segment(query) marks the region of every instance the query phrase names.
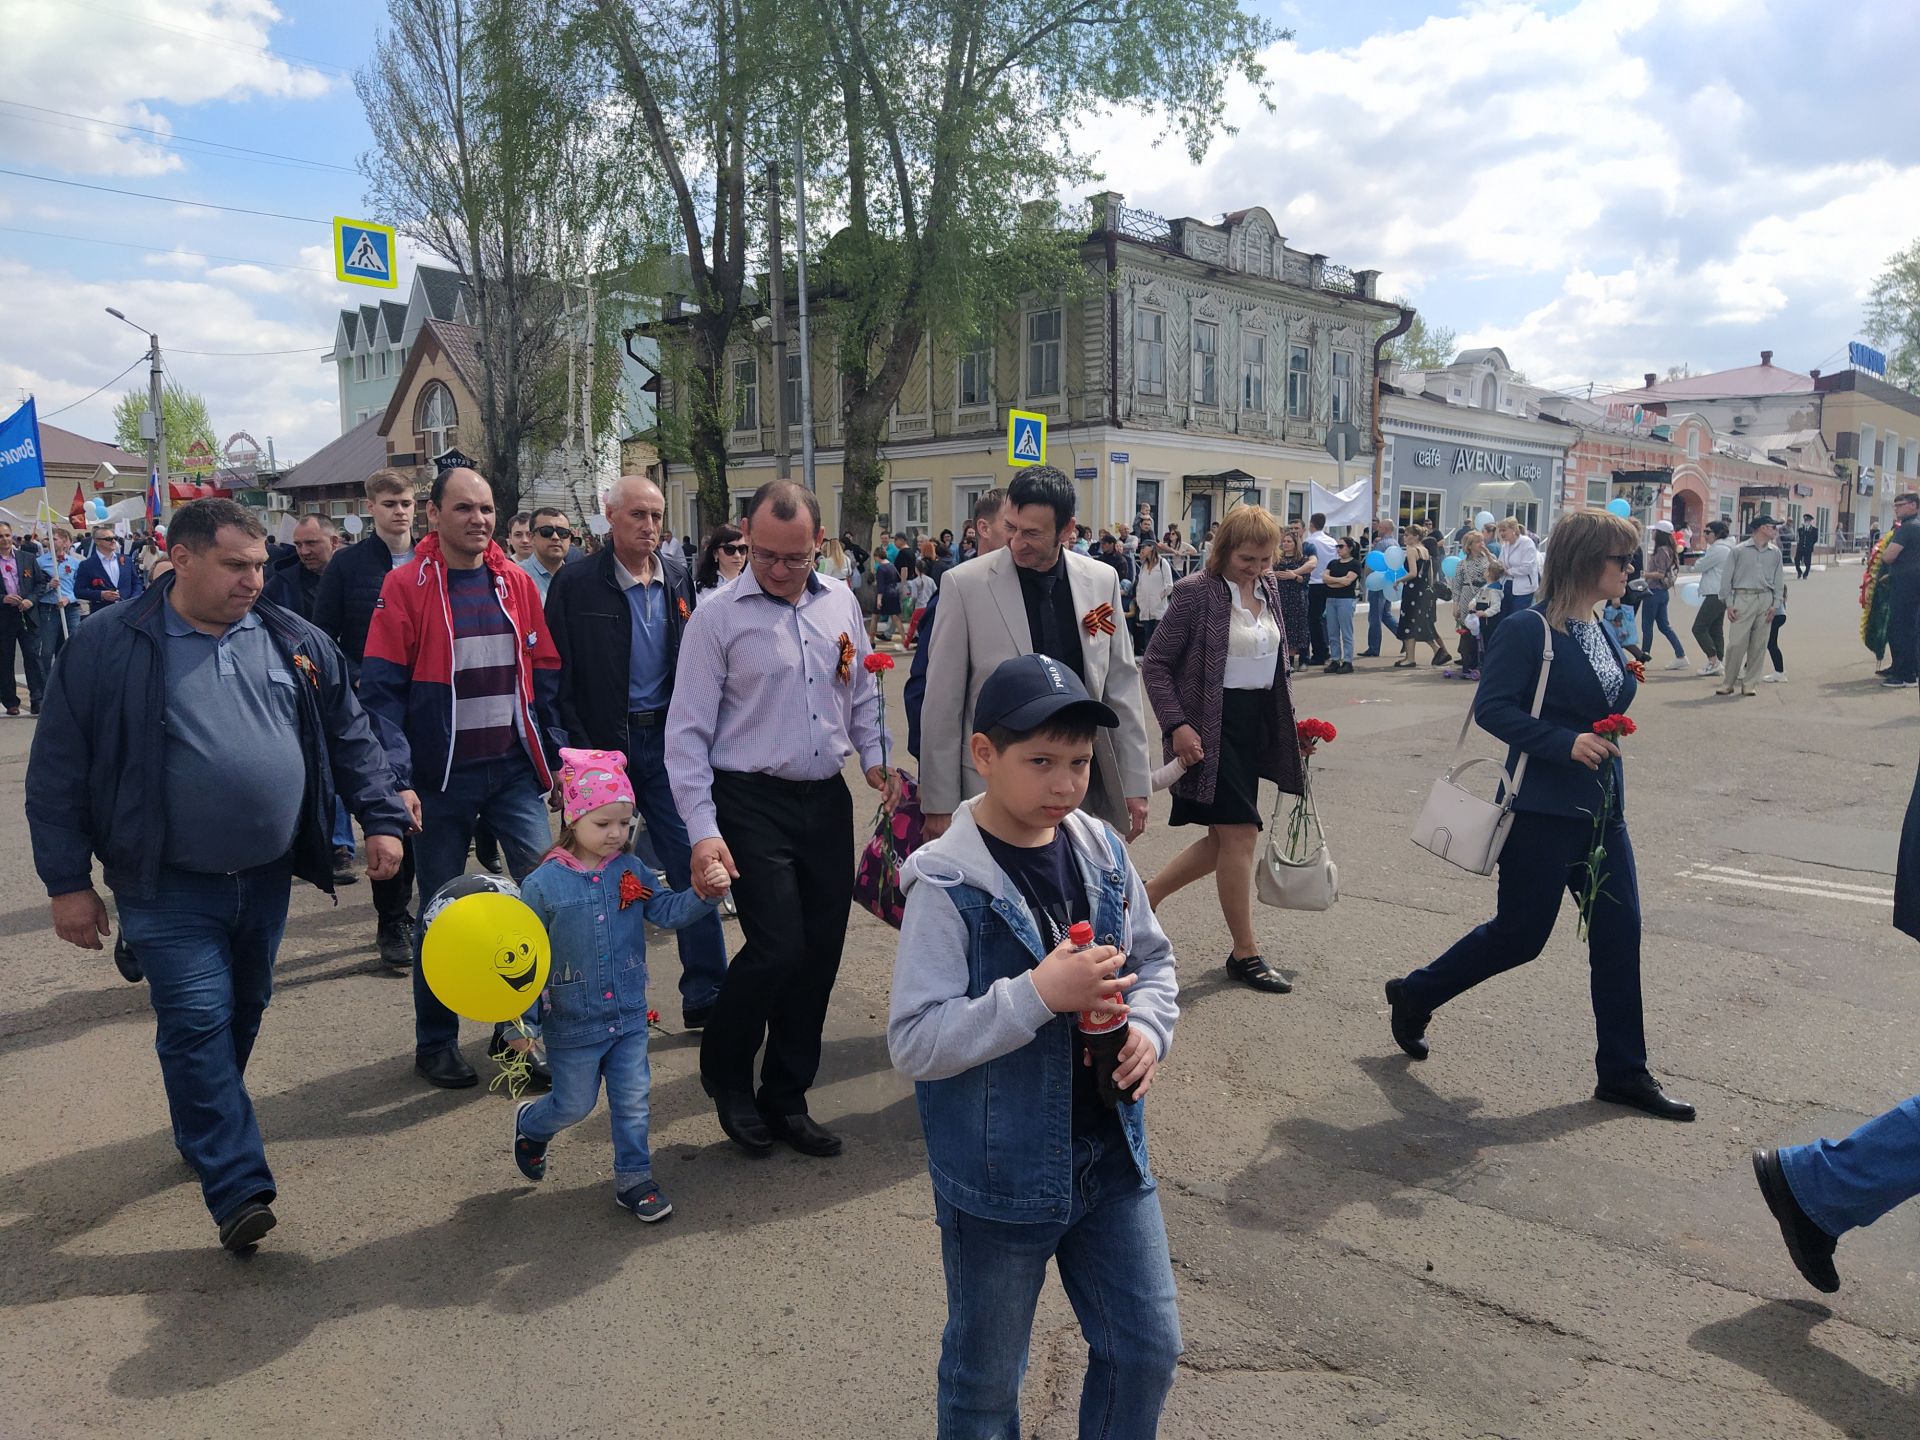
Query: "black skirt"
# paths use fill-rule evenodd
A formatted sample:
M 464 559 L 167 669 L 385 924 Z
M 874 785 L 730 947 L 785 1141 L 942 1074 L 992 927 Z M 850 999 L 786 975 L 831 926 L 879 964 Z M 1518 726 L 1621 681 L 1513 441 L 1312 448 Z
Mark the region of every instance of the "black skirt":
M 1257 829 L 1263 828 L 1259 808 L 1257 759 L 1265 740 L 1266 715 L 1270 702 L 1269 690 L 1227 689 L 1223 695 L 1218 770 L 1213 800 L 1205 804 L 1173 795 L 1170 820 L 1171 825 L 1252 825 Z

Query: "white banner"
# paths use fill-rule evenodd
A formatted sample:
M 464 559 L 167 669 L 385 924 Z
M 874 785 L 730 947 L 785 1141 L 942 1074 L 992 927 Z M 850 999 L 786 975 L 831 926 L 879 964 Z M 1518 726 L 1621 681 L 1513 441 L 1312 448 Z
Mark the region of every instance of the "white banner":
M 1366 526 L 1371 520 L 1371 476 L 1354 482 L 1341 491 L 1330 490 L 1310 481 L 1308 514 L 1325 514 L 1327 526 Z

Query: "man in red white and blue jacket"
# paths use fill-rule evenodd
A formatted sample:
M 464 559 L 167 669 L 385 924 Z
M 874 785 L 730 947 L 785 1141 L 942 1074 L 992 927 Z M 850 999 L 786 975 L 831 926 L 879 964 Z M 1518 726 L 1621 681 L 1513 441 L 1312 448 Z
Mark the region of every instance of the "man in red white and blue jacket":
M 360 697 L 390 758 L 397 786 L 420 828 L 414 847 L 422 919 L 436 890 L 463 872 L 476 823 L 483 819 L 496 833 L 515 881 L 529 875 L 552 844 L 548 805 L 560 736 L 555 707 L 560 663 L 534 581 L 493 542 L 495 501 L 489 482 L 469 468 L 452 468 L 438 476 L 429 495 L 430 533 L 416 546 L 412 559 L 388 574 L 372 619 L 360 672 Z M 460 1089 L 478 1082 L 458 1048 L 458 1018 L 429 990 L 415 955 L 416 1071 L 434 1085 Z

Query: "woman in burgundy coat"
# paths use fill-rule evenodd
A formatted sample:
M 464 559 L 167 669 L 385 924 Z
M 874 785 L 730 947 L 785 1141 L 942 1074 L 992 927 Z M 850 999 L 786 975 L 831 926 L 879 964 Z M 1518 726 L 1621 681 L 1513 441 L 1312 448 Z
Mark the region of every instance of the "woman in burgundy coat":
M 1286 633 L 1281 594 L 1271 570 L 1280 526 L 1266 509 L 1247 505 L 1231 512 L 1219 528 L 1203 571 L 1178 583 L 1140 666 L 1147 694 L 1163 731 L 1166 759 L 1178 758 L 1189 768 L 1172 787 L 1172 825 L 1204 825 L 1207 834 L 1189 845 L 1147 885 L 1156 912 L 1169 895 L 1212 872 L 1233 946 L 1225 966 L 1231 977 L 1259 990 L 1285 994 L 1292 984 L 1261 956 L 1252 919 L 1253 867 L 1261 820 L 1257 783 L 1265 778 L 1292 795 L 1303 789 L 1303 770 L 1288 677 L 1287 653 L 1306 639 Z

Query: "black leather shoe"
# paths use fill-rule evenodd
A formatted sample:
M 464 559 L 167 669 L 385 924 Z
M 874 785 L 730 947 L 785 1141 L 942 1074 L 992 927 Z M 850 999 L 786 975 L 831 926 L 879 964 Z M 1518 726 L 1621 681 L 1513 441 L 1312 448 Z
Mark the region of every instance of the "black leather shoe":
M 393 968 L 403 970 L 412 967 L 415 932 L 415 921 L 409 913 L 390 920 L 383 919 L 379 922 L 376 941 L 378 957 L 381 963 Z
M 1225 967 L 1229 977 L 1257 990 L 1269 993 L 1284 994 L 1292 992 L 1292 984 L 1279 972 L 1265 962 L 1262 957 L 1256 956 L 1240 959 L 1229 956 Z
M 348 885 L 358 883 L 358 875 L 354 867 L 356 852 L 352 846 L 339 846 L 334 848 L 334 871 L 333 878 L 336 885 Z
M 751 1098 L 743 1095 L 723 1094 L 714 1097 L 719 1122 L 727 1137 L 750 1155 L 763 1156 L 772 1152 L 773 1136 Z
M 270 1207 L 263 1199 L 255 1198 L 244 1203 L 219 1225 L 220 1243 L 233 1254 L 249 1254 L 277 1222 Z
M 841 1137 L 820 1127 L 808 1114 L 780 1115 L 762 1108 L 760 1112 L 770 1133 L 776 1138 L 784 1141 L 802 1154 L 817 1157 L 830 1157 L 839 1155 L 844 1148 Z
M 416 1054 L 415 1072 L 435 1086 L 452 1089 L 473 1087 L 478 1081 L 478 1074 L 464 1059 L 457 1047 L 449 1047 L 424 1054 Z
M 1696 1117 L 1695 1107 L 1690 1103 L 1669 1097 L 1650 1073 L 1624 1084 L 1599 1084 L 1593 1097 L 1601 1101 L 1636 1109 L 1655 1117 L 1691 1123 Z
M 1390 1030 L 1396 1043 L 1411 1059 L 1424 1060 L 1429 1056 L 1430 1046 L 1425 1036 L 1426 1027 L 1432 1014 L 1415 1011 L 1403 998 L 1404 980 L 1396 979 L 1386 982 L 1384 990 L 1390 1005 Z
M 1760 1190 L 1781 1231 L 1789 1256 L 1804 1279 L 1817 1290 L 1830 1294 L 1839 1291 L 1840 1279 L 1833 1261 L 1837 1240 L 1820 1228 L 1807 1216 L 1794 1196 L 1776 1150 L 1759 1147 L 1752 1152 L 1752 1164 Z
M 703 1006 L 687 1007 L 683 1009 L 682 1015 L 683 1029 L 690 1031 L 702 1031 L 712 1015 L 714 1008 L 712 1004 Z

